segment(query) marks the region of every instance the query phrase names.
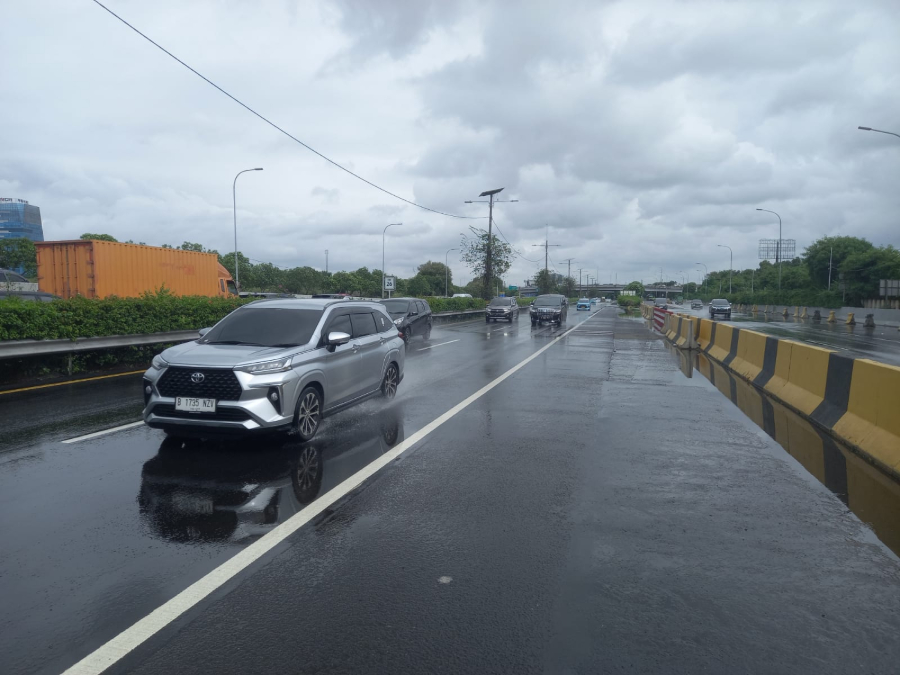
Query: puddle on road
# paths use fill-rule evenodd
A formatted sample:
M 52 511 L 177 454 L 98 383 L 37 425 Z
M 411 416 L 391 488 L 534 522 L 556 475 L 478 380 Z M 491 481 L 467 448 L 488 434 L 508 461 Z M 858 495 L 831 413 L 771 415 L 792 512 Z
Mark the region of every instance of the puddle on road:
M 900 485 L 860 457 L 843 444 L 818 429 L 808 421 L 701 353 L 695 352 L 686 354 L 681 350 L 670 348 L 677 353 L 681 372 L 690 379 L 696 372 L 711 382 L 719 392 L 733 403 L 749 418 L 793 457 L 810 473 L 844 502 L 857 517 L 871 527 L 880 540 L 896 554 L 900 555 Z

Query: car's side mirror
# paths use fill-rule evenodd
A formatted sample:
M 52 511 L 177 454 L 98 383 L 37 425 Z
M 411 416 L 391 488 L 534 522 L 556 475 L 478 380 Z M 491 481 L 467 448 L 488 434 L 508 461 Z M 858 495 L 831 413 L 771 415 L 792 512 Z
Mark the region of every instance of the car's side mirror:
M 418 314 L 418 312 L 416 311 L 410 311 L 409 314 L 409 316 L 417 316 Z
M 204 337 L 211 329 L 211 327 L 205 327 L 198 330 L 198 333 L 200 337 Z
M 328 346 L 337 346 L 345 344 L 349 342 L 352 336 L 344 332 L 337 331 L 333 331 L 328 334 L 327 341 Z

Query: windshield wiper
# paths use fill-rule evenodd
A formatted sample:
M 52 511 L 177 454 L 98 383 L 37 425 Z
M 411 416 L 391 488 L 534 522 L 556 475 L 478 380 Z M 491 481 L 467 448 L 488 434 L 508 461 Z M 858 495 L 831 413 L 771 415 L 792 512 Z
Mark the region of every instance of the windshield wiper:
M 268 345 L 269 347 L 276 348 L 287 348 L 300 346 L 300 344 L 298 343 L 281 343 L 283 344 L 278 344 Z

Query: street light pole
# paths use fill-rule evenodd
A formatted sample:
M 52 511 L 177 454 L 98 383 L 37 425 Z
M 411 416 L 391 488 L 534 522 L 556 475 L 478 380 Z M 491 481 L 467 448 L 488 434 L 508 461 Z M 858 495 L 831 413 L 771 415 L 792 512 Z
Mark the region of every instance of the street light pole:
M 858 126 L 859 130 L 871 131 L 881 133 L 892 135 L 896 136 L 896 137 L 900 138 L 900 134 L 895 133 L 893 132 L 880 130 L 869 127 L 862 126 Z
M 403 223 L 391 223 L 386 226 L 383 231 L 383 245 L 382 268 L 382 298 L 384 298 L 384 280 L 386 275 L 385 272 L 385 237 L 386 231 L 389 227 L 394 226 L 401 226 Z
M 326 262 L 325 269 L 326 275 L 328 272 L 328 256 L 329 252 L 326 248 L 325 252 Z
M 767 209 L 757 208 L 756 210 L 775 214 L 779 220 L 779 237 L 776 249 L 776 262 L 779 267 L 779 274 L 778 278 L 779 282 L 779 290 L 781 290 L 782 268 L 781 254 L 782 234 L 782 221 L 780 215 L 776 212 Z
M 706 278 L 707 276 L 708 278 L 708 268 L 704 263 L 698 262 L 694 264 L 701 265 L 703 265 L 706 270 L 706 274 L 705 274 L 703 282 L 705 282 Z M 707 286 L 707 291 L 708 289 L 708 284 Z
M 489 196 L 489 222 L 488 237 L 486 249 L 486 257 L 485 272 L 484 289 L 485 293 L 489 294 L 491 284 L 492 272 L 492 211 L 495 201 L 494 196 L 505 188 L 499 188 L 482 192 L 479 197 Z M 479 200 L 466 200 L 466 204 L 474 203 Z M 508 200 L 508 202 L 516 202 L 519 200 Z M 502 200 L 496 200 L 499 204 Z
M 451 248 L 446 252 L 445 257 L 445 297 L 449 297 L 449 275 L 448 258 L 449 252 L 459 250 L 455 248 Z
M 719 247 L 724 247 L 729 248 L 730 254 L 730 263 L 729 286 L 729 294 L 733 293 L 732 292 L 732 286 L 733 264 L 733 253 L 731 247 L 726 245 L 716 245 Z
M 262 171 L 264 168 L 253 168 L 238 172 L 235 177 L 233 183 L 233 207 L 234 229 L 235 268 L 235 286 L 238 292 L 240 292 L 239 275 L 238 246 L 237 241 L 236 207 L 236 182 L 238 177 L 243 173 L 253 171 Z

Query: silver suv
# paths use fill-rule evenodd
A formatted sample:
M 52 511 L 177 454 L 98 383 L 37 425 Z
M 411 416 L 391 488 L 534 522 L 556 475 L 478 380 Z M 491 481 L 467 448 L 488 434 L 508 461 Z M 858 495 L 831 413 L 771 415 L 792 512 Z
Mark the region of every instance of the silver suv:
M 144 423 L 174 436 L 206 436 L 228 432 L 291 431 L 304 441 L 314 438 L 323 418 L 379 394 L 392 399 L 403 376 L 405 352 L 403 340 L 381 303 L 360 301 L 277 299 L 256 301 L 234 311 L 210 329 L 202 329 L 198 340 L 169 348 L 156 357 L 144 376 Z

